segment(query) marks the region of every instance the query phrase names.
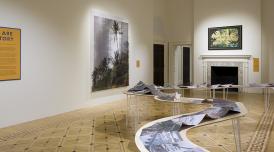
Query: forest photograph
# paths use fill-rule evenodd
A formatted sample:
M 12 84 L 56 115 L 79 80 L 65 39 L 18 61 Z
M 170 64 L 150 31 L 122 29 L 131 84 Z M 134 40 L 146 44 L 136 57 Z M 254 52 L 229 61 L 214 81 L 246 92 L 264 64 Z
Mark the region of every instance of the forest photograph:
M 93 71 L 91 75 L 92 83 L 92 92 L 128 86 L 129 76 L 129 67 L 128 63 L 129 57 L 129 53 L 128 30 L 128 23 L 124 22 L 97 16 L 94 16 L 94 56 Z

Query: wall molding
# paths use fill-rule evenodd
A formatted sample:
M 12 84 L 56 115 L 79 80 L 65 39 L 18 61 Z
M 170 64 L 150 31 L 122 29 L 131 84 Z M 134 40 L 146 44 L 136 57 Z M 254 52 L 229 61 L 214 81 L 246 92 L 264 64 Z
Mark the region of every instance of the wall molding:
M 205 59 L 246 59 L 250 60 L 252 57 L 252 55 L 202 55 L 201 54 L 200 59 L 204 60 Z

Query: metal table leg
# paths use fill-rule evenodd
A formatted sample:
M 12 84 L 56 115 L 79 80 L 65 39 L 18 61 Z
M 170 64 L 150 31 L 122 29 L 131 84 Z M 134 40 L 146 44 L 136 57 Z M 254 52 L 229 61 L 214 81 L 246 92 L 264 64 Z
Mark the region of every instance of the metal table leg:
M 205 99 L 209 98 L 208 97 L 208 90 L 206 88 L 204 91 L 205 94 L 204 95 Z
M 129 96 L 127 93 L 126 98 L 126 109 L 127 107 L 126 112 L 126 128 L 128 125 L 128 123 L 129 119 L 128 121 L 129 117 L 129 111 L 130 109 L 129 104 L 130 106 L 129 101 Z
M 175 112 L 176 110 L 176 105 L 174 101 L 172 104 L 172 116 L 173 116 L 177 113 Z
M 134 95 L 134 104 L 132 101 L 133 105 L 131 106 L 135 108 L 130 110 L 130 111 L 134 113 L 133 118 L 133 126 L 135 133 L 137 130 L 139 119 L 139 109 L 138 100 L 138 96 Z
M 136 121 L 136 129 L 139 123 L 140 120 L 140 107 L 139 106 L 140 103 L 139 103 L 140 101 L 139 101 L 139 96 L 136 96 L 136 111 L 137 111 L 137 121 Z M 137 130 L 137 129 L 136 130 Z
M 270 92 L 270 88 L 267 88 L 268 92 L 267 90 L 268 99 L 267 97 L 268 101 L 268 108 L 270 105 L 270 97 L 271 93 Z
M 226 99 L 226 88 L 223 88 L 223 99 Z
M 182 89 L 182 97 L 185 97 L 185 89 Z
M 172 102 L 172 116 L 174 116 L 180 114 L 181 110 L 180 111 L 181 108 L 180 103 L 174 102 Z
M 226 95 L 226 101 L 228 98 L 229 92 L 229 88 L 227 88 Z

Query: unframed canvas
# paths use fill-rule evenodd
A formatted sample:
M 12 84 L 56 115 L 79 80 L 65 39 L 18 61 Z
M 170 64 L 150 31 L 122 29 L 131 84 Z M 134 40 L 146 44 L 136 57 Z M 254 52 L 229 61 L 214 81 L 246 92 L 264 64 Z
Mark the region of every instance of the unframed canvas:
M 129 53 L 128 30 L 128 23 L 116 20 L 98 16 L 94 16 L 94 54 L 93 52 L 94 57 L 93 70 L 91 75 L 92 83 L 92 92 L 104 90 L 121 87 L 128 86 L 129 82 Z

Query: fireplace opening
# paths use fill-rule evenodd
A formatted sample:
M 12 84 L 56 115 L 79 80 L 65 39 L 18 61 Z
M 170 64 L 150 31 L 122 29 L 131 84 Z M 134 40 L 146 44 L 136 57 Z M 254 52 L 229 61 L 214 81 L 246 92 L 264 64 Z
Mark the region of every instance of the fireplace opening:
M 212 85 L 217 84 L 229 84 L 238 85 L 238 67 L 234 67 L 216 66 L 212 66 L 211 69 L 211 83 Z M 232 92 L 238 92 L 238 89 L 236 88 L 232 88 L 228 90 Z

